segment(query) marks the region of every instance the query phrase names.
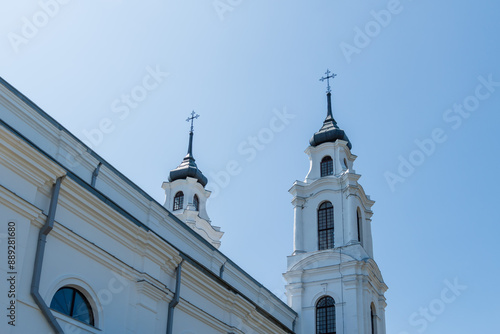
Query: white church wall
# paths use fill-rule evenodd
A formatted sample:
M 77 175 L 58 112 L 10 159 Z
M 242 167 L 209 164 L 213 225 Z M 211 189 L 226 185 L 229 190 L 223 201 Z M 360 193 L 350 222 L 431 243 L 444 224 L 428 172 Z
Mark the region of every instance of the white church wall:
M 177 316 L 186 313 L 185 331 L 194 330 L 198 333 L 244 333 L 252 333 L 236 327 L 241 325 L 259 333 L 290 333 L 296 314 L 280 300 L 191 230 L 112 168 L 103 162 L 95 188 L 89 185 L 92 173 L 100 160 L 98 156 L 86 149 L 80 152 L 73 149 L 83 145 L 59 126 L 31 106 L 26 104 L 4 84 L 0 86 L 0 119 L 12 121 L 11 125 L 39 146 L 40 150 L 32 146 L 4 125 L 0 125 L 0 171 L 2 178 L 0 189 L 0 217 L 17 223 L 18 260 L 18 315 L 23 321 L 15 331 L 21 333 L 50 333 L 51 329 L 30 294 L 30 288 L 39 230 L 45 222 L 50 200 L 52 185 L 58 177 L 66 175 L 61 184 L 54 227 L 48 236 L 40 284 L 40 293 L 48 306 L 57 289 L 66 285 L 75 287 L 88 298 L 96 317 L 96 326 L 92 327 L 53 311 L 64 330 L 69 333 L 165 333 L 168 304 L 175 293 L 176 267 L 184 256 L 180 296 L 180 302 L 175 309 L 174 328 L 182 323 Z M 80 161 L 79 166 L 65 166 L 69 161 Z M 225 269 L 221 278 L 220 270 L 225 262 Z M 0 272 L 8 272 L 2 263 Z M 0 305 L 7 308 L 3 298 Z M 77 156 L 68 157 L 68 151 Z M 31 320 L 25 321 L 27 314 Z
M 330 296 L 335 300 L 336 310 L 337 332 L 342 332 L 343 325 L 351 333 L 365 333 L 369 325 L 369 308 L 372 302 L 377 306 L 380 292 L 376 292 L 367 279 L 370 274 L 362 264 L 346 254 L 342 256 L 335 254 L 331 249 L 314 255 L 315 259 L 305 258 L 304 265 L 297 266 L 293 269 L 300 273 L 294 275 L 293 271 L 286 274 L 289 285 L 287 291 L 290 300 L 296 311 L 300 311 L 301 316 L 298 327 L 297 333 L 309 333 L 310 329 L 315 327 L 315 308 L 318 300 L 324 296 Z M 342 266 L 338 266 L 342 257 Z M 377 326 L 383 326 L 381 321 Z
M 162 187 L 165 191 L 165 198 L 164 207 L 168 210 L 173 210 L 175 195 L 182 192 L 182 206 L 176 210 L 172 211 L 174 215 L 202 237 L 214 247 L 218 249 L 221 244 L 220 240 L 224 233 L 220 231 L 220 227 L 212 225 L 210 220 L 206 211 L 206 204 L 207 200 L 212 193 L 204 189 L 197 179 L 188 176 L 184 179 L 180 179 L 170 182 L 163 182 Z M 198 199 L 198 211 L 194 205 L 194 199 L 195 195 Z
M 327 156 L 331 157 L 333 161 L 333 175 L 339 175 L 349 169 L 351 173 L 354 173 L 353 162 L 358 157 L 352 154 L 347 146 L 347 142 L 338 139 L 337 141 L 324 143 L 315 147 L 309 146 L 305 151 L 309 158 L 310 164 L 310 168 L 304 182 L 309 183 L 321 178 L 320 168 L 320 164 L 323 158 Z

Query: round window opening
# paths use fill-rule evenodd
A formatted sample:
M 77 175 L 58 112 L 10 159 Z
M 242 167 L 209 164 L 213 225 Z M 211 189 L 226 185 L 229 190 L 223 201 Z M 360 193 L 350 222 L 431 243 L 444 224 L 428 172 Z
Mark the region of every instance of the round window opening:
M 64 314 L 74 319 L 92 326 L 94 326 L 94 318 L 92 310 L 90 304 L 84 295 L 79 291 L 73 288 L 69 287 L 63 287 L 57 291 L 52 300 L 49 308 Z

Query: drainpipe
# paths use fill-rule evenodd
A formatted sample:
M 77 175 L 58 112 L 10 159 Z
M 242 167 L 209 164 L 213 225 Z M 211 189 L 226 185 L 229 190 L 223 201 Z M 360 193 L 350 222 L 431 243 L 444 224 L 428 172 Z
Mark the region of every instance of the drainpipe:
M 60 188 L 63 177 L 58 178 L 53 186 L 51 200 L 46 221 L 40 230 L 35 258 L 31 288 L 31 294 L 36 303 L 39 307 L 42 313 L 56 334 L 64 334 L 64 333 L 61 327 L 45 302 L 39 292 L 40 281 L 44 255 L 47 235 L 50 233 L 53 228 L 54 221 L 57 205 Z
M 182 259 L 178 266 L 176 270 L 176 284 L 174 296 L 168 306 L 167 328 L 166 334 L 172 334 L 173 328 L 173 320 L 174 310 L 178 303 L 179 303 L 180 297 L 181 275 L 182 264 L 184 260 Z
M 220 266 L 219 276 L 222 280 L 223 278 L 223 274 L 225 270 L 225 266 L 227 261 L 226 262 L 225 261 L 221 267 Z
M 92 174 L 91 185 L 93 187 L 95 187 L 97 179 L 100 169 L 102 165 L 102 164 L 100 161 L 98 165 L 95 169 Z

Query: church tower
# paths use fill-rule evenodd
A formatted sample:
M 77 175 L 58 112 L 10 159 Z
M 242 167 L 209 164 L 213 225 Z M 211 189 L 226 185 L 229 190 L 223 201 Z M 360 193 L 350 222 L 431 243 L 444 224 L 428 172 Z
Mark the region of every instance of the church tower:
M 200 116 L 193 111 L 187 121 L 191 123 L 191 128 L 189 134 L 189 141 L 187 154 L 181 163 L 178 167 L 170 171 L 169 181 L 162 184 L 162 188 L 165 190 L 166 198 L 164 206 L 166 208 L 200 235 L 218 249 L 221 243 L 220 240 L 223 234 L 220 230 L 220 227 L 212 225 L 206 210 L 206 203 L 211 193 L 205 187 L 208 181 L 196 164 L 193 155 L 193 121 Z
M 327 115 L 320 130 L 314 134 L 306 151 L 310 161 L 310 169 L 304 181 L 296 181 L 289 191 L 293 197 L 292 203 L 294 207 L 294 251 L 287 261 L 287 271 L 284 276 L 287 283 L 286 288 L 288 303 L 299 315 L 295 328 L 296 334 L 385 334 L 385 310 L 386 304 L 384 294 L 387 289 L 373 255 L 371 227 L 372 207 L 374 203 L 364 191 L 358 181 L 361 176 L 354 171 L 354 163 L 356 156 L 351 153 L 352 146 L 344 130 L 340 129 L 333 117 L 329 80 L 336 76 L 327 70 L 326 77 L 319 80 L 327 80 Z

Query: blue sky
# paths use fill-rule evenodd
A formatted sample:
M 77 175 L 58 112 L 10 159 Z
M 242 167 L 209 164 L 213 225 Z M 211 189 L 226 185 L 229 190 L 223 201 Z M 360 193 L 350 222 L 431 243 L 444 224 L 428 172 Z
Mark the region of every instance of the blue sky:
M 189 126 L 185 121 L 193 109 L 202 116 L 195 123 L 194 155 L 200 168 L 209 179 L 208 189 L 216 190 L 208 208 L 213 223 L 225 230 L 221 250 L 280 297 L 284 293 L 282 274 L 286 269 L 286 256 L 292 252 L 293 211 L 288 190 L 296 179 L 303 180 L 308 170 L 308 158 L 303 152 L 311 135 L 320 128 L 326 112 L 325 85 L 318 80 L 328 67 L 339 75 L 332 83 L 334 116 L 353 144 L 352 152 L 358 156 L 354 165 L 364 189 L 375 201 L 373 221 L 374 253 L 388 287 L 387 332 L 397 334 L 490 332 L 496 324 L 498 290 L 494 289 L 500 271 L 495 254 L 500 222 L 493 209 L 497 204 L 499 140 L 495 137 L 500 119 L 499 19 L 500 5 L 495 1 L 406 0 L 396 1 L 266 1 L 262 0 L 180 1 L 108 1 L 71 1 L 54 7 L 31 0 L 3 3 L 0 18 L 0 75 L 159 201 L 165 200 L 160 185 L 185 156 Z M 451 284 L 459 287 L 454 295 L 441 294 Z M 285 117 L 281 127 L 271 126 L 278 114 Z M 156 81 L 143 80 L 151 72 L 156 73 Z M 253 137 L 259 138 L 257 148 L 251 149 Z M 135 101 L 125 99 L 134 93 Z

